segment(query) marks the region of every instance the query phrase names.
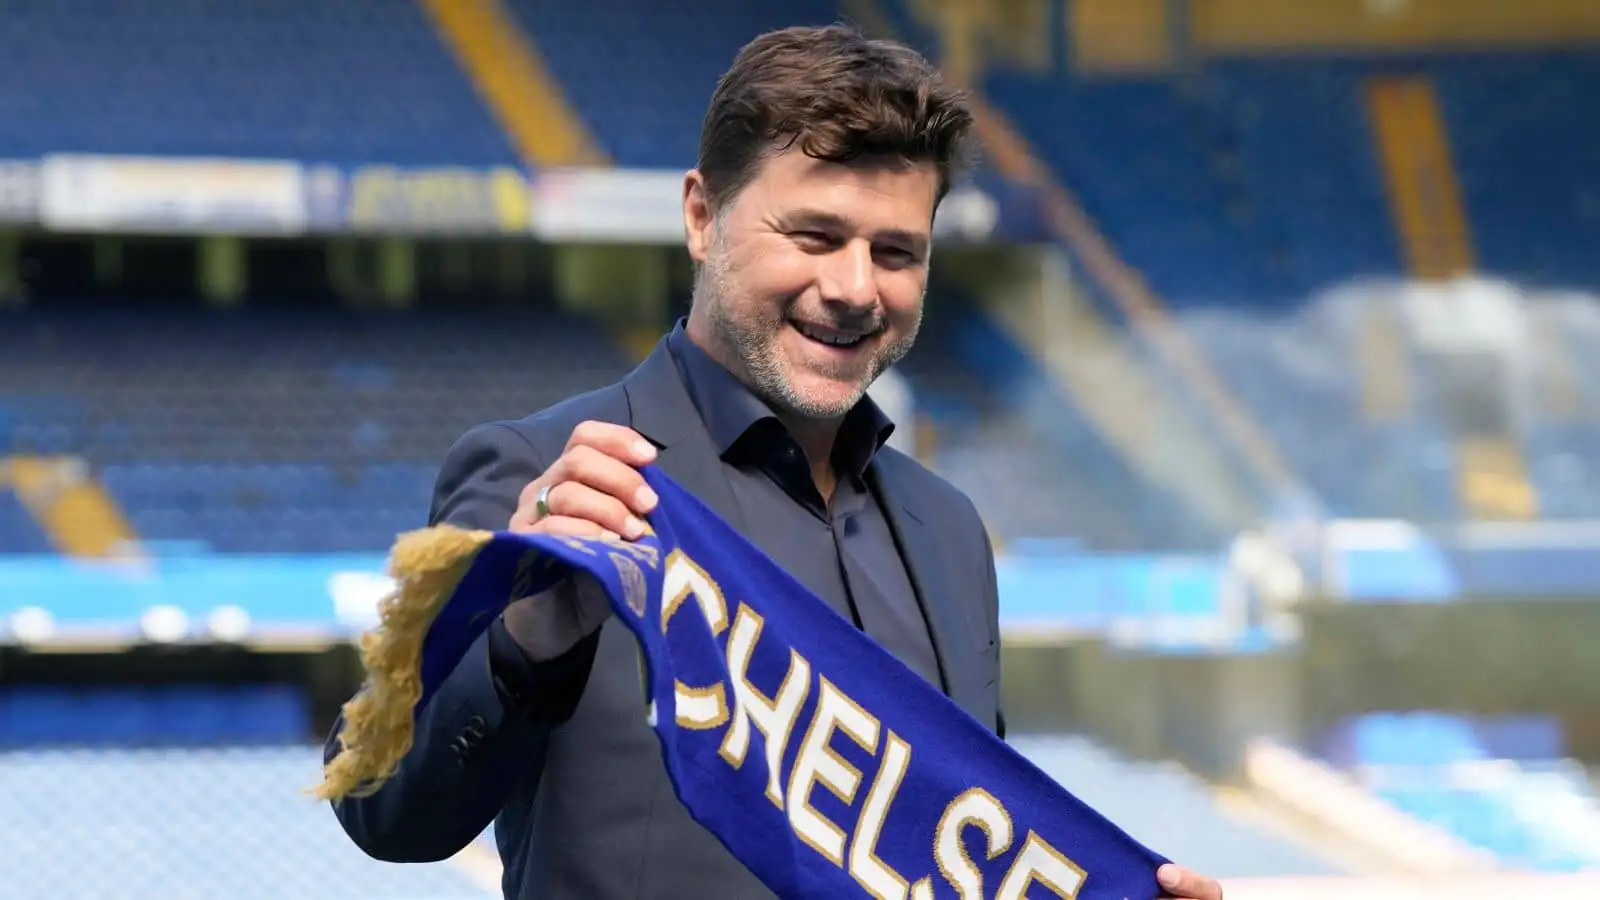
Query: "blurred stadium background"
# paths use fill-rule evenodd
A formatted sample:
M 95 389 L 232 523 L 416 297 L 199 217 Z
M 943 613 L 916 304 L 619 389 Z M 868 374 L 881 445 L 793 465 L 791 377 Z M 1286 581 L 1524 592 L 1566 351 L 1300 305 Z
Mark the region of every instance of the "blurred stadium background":
M 1586 0 L 398 0 L 6 0 L 0 6 L 0 801 L 0 896 L 22 900 L 182 897 L 464 900 L 494 894 L 498 876 L 490 836 L 449 863 L 401 867 L 367 860 L 301 790 L 316 779 L 321 735 L 359 677 L 348 639 L 371 621 L 391 537 L 424 522 L 434 469 L 449 442 L 474 423 L 521 414 L 621 375 L 687 303 L 677 192 L 712 85 L 741 43 L 768 27 L 846 19 L 928 50 L 977 97 L 988 162 L 944 204 L 925 340 L 894 376 L 902 440 L 976 499 L 1000 544 L 1007 700 L 1017 744 L 1072 789 L 1161 851 L 1227 881 L 1230 898 L 1600 896 L 1600 177 L 1600 7 Z

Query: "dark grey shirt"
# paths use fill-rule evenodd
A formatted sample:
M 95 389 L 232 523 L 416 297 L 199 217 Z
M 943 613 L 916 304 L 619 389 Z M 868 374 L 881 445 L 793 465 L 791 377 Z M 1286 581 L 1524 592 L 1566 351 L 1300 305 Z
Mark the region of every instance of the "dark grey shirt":
M 867 467 L 895 427 L 870 398 L 864 397 L 843 420 L 832 458 L 838 479 L 831 502 L 826 504 L 815 486 L 805 454 L 767 404 L 687 338 L 681 322 L 667 338 L 667 347 L 726 467 L 730 485 L 744 515 L 745 536 L 806 587 L 932 684 L 940 684 L 938 663 L 925 620 L 880 500 L 867 484 Z

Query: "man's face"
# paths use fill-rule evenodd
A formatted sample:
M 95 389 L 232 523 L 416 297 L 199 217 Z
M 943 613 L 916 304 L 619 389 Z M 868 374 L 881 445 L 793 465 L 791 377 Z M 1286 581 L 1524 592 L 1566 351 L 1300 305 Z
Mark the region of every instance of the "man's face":
M 706 205 L 698 172 L 686 180 L 685 209 L 690 254 L 701 266 L 690 327 L 697 337 L 709 338 L 713 354 L 778 410 L 812 418 L 837 418 L 854 406 L 874 379 L 911 349 L 921 320 L 938 178 L 934 165 L 832 164 L 792 150 L 767 158 L 756 178 L 714 215 Z

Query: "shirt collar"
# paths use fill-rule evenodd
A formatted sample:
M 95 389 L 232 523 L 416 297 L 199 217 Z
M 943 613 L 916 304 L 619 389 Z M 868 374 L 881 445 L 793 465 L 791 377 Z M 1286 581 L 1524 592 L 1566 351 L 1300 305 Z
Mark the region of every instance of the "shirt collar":
M 766 429 L 782 426 L 770 406 L 687 337 L 684 320 L 680 319 L 666 340 L 668 350 L 678 368 L 690 396 L 720 454 L 725 457 L 746 434 L 759 425 Z M 861 475 L 895 429 L 895 425 L 870 397 L 864 396 L 845 416 L 835 445 L 834 460 L 841 474 Z

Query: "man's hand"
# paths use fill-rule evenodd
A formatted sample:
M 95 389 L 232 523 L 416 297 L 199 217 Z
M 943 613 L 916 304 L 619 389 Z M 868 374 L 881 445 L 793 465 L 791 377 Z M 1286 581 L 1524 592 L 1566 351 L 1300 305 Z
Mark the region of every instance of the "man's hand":
M 1158 881 L 1167 893 L 1163 896 L 1177 900 L 1223 900 L 1222 886 L 1216 880 L 1208 878 L 1176 865 L 1169 863 L 1159 868 L 1157 872 Z
M 634 431 L 623 426 L 587 420 L 575 428 L 561 456 L 543 474 L 523 489 L 509 529 L 521 533 L 546 533 L 586 537 L 609 536 L 634 540 L 644 533 L 643 517 L 654 509 L 658 500 L 637 469 L 655 460 L 655 446 Z
M 537 479 L 525 486 L 509 525 L 510 532 L 636 539 L 644 533 L 643 517 L 656 507 L 657 498 L 637 468 L 655 460 L 655 446 L 628 427 L 588 420 L 575 428 L 561 456 Z M 597 629 L 611 613 L 607 601 L 592 582 L 567 579 L 545 593 L 513 602 L 503 614 L 506 629 L 530 660 L 540 662 L 557 658 Z

